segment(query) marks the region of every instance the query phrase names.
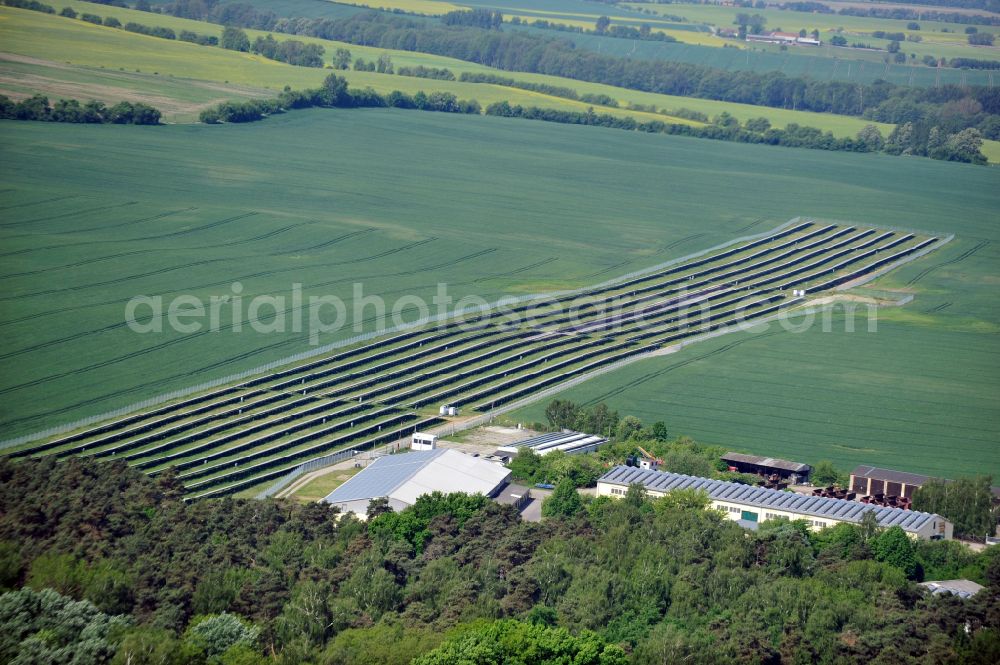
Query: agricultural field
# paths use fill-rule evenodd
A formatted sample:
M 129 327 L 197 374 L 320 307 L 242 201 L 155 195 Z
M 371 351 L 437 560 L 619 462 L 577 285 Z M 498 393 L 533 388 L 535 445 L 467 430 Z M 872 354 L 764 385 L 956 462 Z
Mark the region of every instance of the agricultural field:
M 658 59 L 685 62 L 736 71 L 746 70 L 759 72 L 778 71 L 790 76 L 806 76 L 822 80 L 839 80 L 869 83 L 879 79 L 902 85 L 931 86 L 945 83 L 988 85 L 992 74 L 987 70 L 934 69 L 920 64 L 886 64 L 884 52 L 834 48 L 827 45 L 819 48 L 793 48 L 782 52 L 778 46 L 756 44 L 746 49 L 743 44 L 725 40 L 731 48 L 681 43 L 668 43 L 648 41 L 637 41 L 587 34 L 559 32 L 521 25 L 507 28 L 570 40 L 579 47 L 615 56 L 651 60 Z
M 194 79 L 178 78 L 96 67 L 84 67 L 8 53 L 0 54 L 0 92 L 17 101 L 41 93 L 51 98 L 98 99 L 112 104 L 121 100 L 142 101 L 160 110 L 167 122 L 197 122 L 200 110 L 224 101 L 274 97 L 274 92 L 261 88 Z
M 534 123 L 387 111 L 360 112 L 313 111 L 290 114 L 256 126 L 89 127 L 4 123 L 6 205 L 5 234 L 7 297 L 3 308 L 10 360 L 18 371 L 6 373 L 5 420 L 22 433 L 288 356 L 308 346 L 249 335 L 175 339 L 164 346 L 110 325 L 122 323 L 123 302 L 135 294 L 194 290 L 201 294 L 226 292 L 236 279 L 251 293 L 287 293 L 293 282 L 314 283 L 350 299 L 352 281 L 365 280 L 367 292 L 400 293 L 400 276 L 428 274 L 414 283 L 415 294 L 428 294 L 438 281 L 491 299 L 506 293 L 529 293 L 582 285 L 718 242 L 758 218 L 728 210 L 706 225 L 694 197 L 663 212 L 654 193 L 663 181 L 678 178 L 706 196 L 711 186 L 698 183 L 686 166 L 656 164 L 661 150 L 678 145 L 691 156 L 704 149 L 699 141 L 668 143 L 632 136 L 625 145 L 662 147 L 647 154 L 648 170 L 632 166 L 609 132 L 563 133 L 556 143 L 546 140 L 553 127 Z M 491 182 L 470 181 L 467 172 L 487 157 L 495 166 Z M 152 156 L 158 161 L 157 174 L 171 173 L 173 185 L 140 169 Z M 635 200 L 630 193 L 636 182 L 646 182 L 647 200 Z M 613 223 L 623 236 L 608 243 L 604 225 Z M 581 153 L 573 137 L 586 137 L 591 148 Z M 96 243 L 104 260 L 87 262 Z M 562 212 L 540 214 L 541 202 Z M 76 370 L 93 365 L 101 378 Z M 435 167 L 413 168 L 433 156 Z M 590 195 L 580 193 L 580 183 L 589 183 Z M 603 163 L 619 172 L 603 173 Z M 368 166 L 356 166 L 362 154 Z
M 984 49 L 968 46 L 963 24 L 919 20 L 920 30 L 916 31 L 907 28 L 908 20 L 899 20 L 771 9 L 755 9 L 749 11 L 743 8 L 680 3 L 666 5 L 654 4 L 626 4 L 634 9 L 642 8 L 660 15 L 667 14 L 684 17 L 694 23 L 708 24 L 720 27 L 732 27 L 737 13 L 749 13 L 763 15 L 766 19 L 766 29 L 790 32 L 819 30 L 824 41 L 839 30 L 851 41 L 869 41 L 874 45 L 884 46 L 888 40 L 870 39 L 873 31 L 900 32 L 922 36 L 922 42 L 907 42 L 902 46 L 908 53 L 910 48 L 927 47 L 933 52 L 933 47 L 951 48 L 960 47 L 965 55 L 952 55 L 953 51 L 940 51 L 940 55 L 950 57 L 978 57 L 986 59 L 1000 59 L 997 49 Z M 976 26 L 981 32 L 1000 33 L 1000 26 Z
M 881 63 L 888 57 L 886 49 L 891 41 L 872 37 L 874 31 L 899 32 L 920 37 L 920 42 L 908 41 L 901 43 L 901 51 L 915 56 L 909 65 L 897 66 L 897 70 L 917 70 L 909 72 L 914 79 L 929 80 L 934 72 L 934 82 L 938 80 L 936 71 L 919 63 L 925 55 L 937 58 L 969 58 L 991 60 L 1000 60 L 1000 48 L 969 46 L 963 24 L 926 21 L 919 21 L 920 31 L 907 28 L 909 21 L 767 9 L 748 12 L 763 15 L 767 19 L 766 29 L 793 32 L 819 30 L 821 40 L 827 44 L 833 35 L 841 34 L 851 43 L 864 43 L 884 50 L 874 52 L 857 49 L 824 47 L 818 48 L 804 47 L 791 49 L 797 55 L 824 59 L 855 60 L 872 64 Z M 741 8 L 679 3 L 667 5 L 629 5 L 659 14 L 667 14 L 684 17 L 695 23 L 710 24 L 721 28 L 733 27 L 737 13 L 747 11 Z M 724 43 L 776 55 L 787 53 L 777 45 L 755 44 L 751 46 L 729 40 L 718 40 L 717 46 Z M 962 72 L 969 83 L 990 81 L 989 71 Z M 980 32 L 1000 33 L 1000 26 L 976 26 Z M 824 67 L 818 67 L 815 76 L 819 76 Z
M 353 469 L 342 470 L 326 473 L 304 483 L 292 491 L 289 496 L 300 502 L 314 502 L 322 499 L 335 489 L 341 485 L 361 469 Z
M 720 48 L 725 45 L 747 48 L 745 44 L 715 37 L 710 31 L 710 26 L 733 27 L 736 14 L 748 11 L 738 7 L 677 3 L 665 4 L 645 3 L 599 4 L 573 0 L 543 0 L 536 2 L 469 0 L 460 3 L 438 2 L 434 0 L 390 0 L 380 3 L 367 3 L 360 0 L 352 4 L 435 16 L 463 7 L 484 7 L 503 11 L 506 20 L 517 17 L 524 21 L 543 20 L 591 30 L 599 16 L 608 16 L 613 24 L 632 26 L 647 24 L 655 31 L 669 35 L 683 44 Z M 922 41 L 903 43 L 905 53 L 914 53 L 918 61 L 925 55 L 950 58 L 963 57 L 1000 60 L 1000 49 L 968 46 L 962 24 L 928 21 L 920 21 L 921 29 L 917 32 L 907 29 L 908 21 L 766 9 L 749 12 L 766 16 L 768 29 L 790 31 L 818 29 L 824 42 L 835 34 L 843 34 L 851 42 L 863 42 L 885 49 L 889 40 L 872 38 L 871 33 L 879 30 L 919 34 Z M 813 57 L 869 61 L 884 59 L 886 53 L 877 54 L 851 49 L 837 49 L 835 53 L 804 48 L 795 54 Z M 753 49 L 778 54 L 778 46 L 754 45 Z M 976 26 L 985 32 L 1000 32 L 998 26 Z M 679 24 L 675 16 L 685 21 Z
M 996 439 L 1000 418 L 996 397 L 1000 388 L 1000 359 L 996 346 L 996 331 L 950 330 L 946 318 L 921 314 L 922 326 L 895 320 L 897 313 L 879 309 L 877 332 L 869 333 L 861 316 L 855 333 L 845 333 L 841 316 L 834 317 L 832 331 L 823 333 L 819 324 L 798 335 L 779 330 L 774 334 L 738 334 L 700 343 L 669 356 L 642 361 L 594 379 L 562 393 L 557 397 L 589 404 L 604 401 L 622 413 L 635 415 L 648 422 L 664 419 L 673 435 L 688 435 L 695 440 L 808 463 L 829 459 L 846 472 L 861 463 L 949 477 L 987 473 L 1000 478 L 1000 453 Z M 512 418 L 528 422 L 544 420 L 542 403 L 512 414 Z M 925 309 L 928 302 L 918 297 L 910 306 Z
M 853 242 L 878 243 L 912 253 L 953 233 L 957 239 L 914 263 L 922 269 L 896 284 L 908 267 L 881 279 L 877 286 L 915 294 L 922 305 L 883 310 L 891 344 L 870 346 L 869 358 L 912 342 L 946 348 L 952 335 L 970 335 L 959 356 L 941 362 L 940 385 L 927 380 L 925 390 L 945 390 L 968 362 L 990 367 L 989 341 L 997 329 L 990 252 L 998 181 L 996 170 L 886 157 L 741 145 L 495 118 L 467 117 L 379 109 L 298 111 L 251 126 L 83 127 L 4 122 L 4 265 L 0 318 L 6 337 L 1 437 L 15 437 L 248 371 L 377 329 L 369 315 L 315 340 L 300 329 L 265 332 L 246 325 L 272 319 L 250 313 L 239 335 L 224 311 L 222 330 L 135 334 L 124 322 L 125 303 L 134 296 L 224 298 L 336 296 L 351 310 L 364 294 L 430 299 L 439 284 L 447 284 L 453 300 L 472 295 L 484 301 L 588 286 L 770 228 L 801 215 L 835 225 Z M 163 469 L 163 453 L 184 464 L 191 492 L 255 492 L 293 463 L 346 446 L 372 445 L 436 420 L 432 400 L 412 401 L 413 390 L 480 410 L 527 395 L 513 383 L 448 395 L 427 372 L 408 391 L 397 392 L 398 374 L 386 375 L 378 393 L 312 395 L 311 375 L 302 374 L 301 394 L 290 383 L 221 389 L 224 400 L 238 393 L 240 404 L 213 405 L 209 417 L 240 415 L 235 431 L 216 431 L 211 422 L 181 420 L 183 437 L 219 434 L 219 442 L 193 447 L 170 431 L 154 440 L 127 438 L 129 459 L 153 473 Z M 220 100 L 270 96 L 283 86 L 318 86 L 328 71 L 284 65 L 255 56 L 139 35 L 42 14 L 0 7 L 0 88 L 21 98 L 36 89 L 55 96 L 118 95 L 163 106 L 175 123 L 193 121 L 198 109 Z M 547 76 L 505 72 L 511 78 L 612 96 L 619 101 L 747 118 L 766 116 L 778 127 L 795 121 L 849 137 L 866 124 L 863 120 L 645 93 Z M 522 383 L 588 371 L 636 355 L 636 340 L 609 337 L 594 350 L 568 355 L 562 339 L 524 347 L 515 332 L 490 329 L 490 343 L 551 367 L 514 372 Z M 587 104 L 507 87 L 347 71 L 350 84 L 378 91 L 444 90 L 465 98 L 583 111 Z M 696 370 L 653 372 L 657 378 L 635 382 L 637 369 L 675 361 L 698 367 L 702 344 L 610 373 L 571 391 L 591 401 L 605 395 L 645 416 L 658 408 L 642 391 Z M 691 400 L 677 424 L 708 442 L 764 450 L 751 435 L 741 444 L 739 410 L 728 425 Z M 112 7 L 66 2 L 81 10 L 207 34 L 220 26 Z M 456 73 L 496 71 L 470 63 L 412 52 L 389 52 L 396 65 L 447 67 Z M 774 373 L 804 377 L 787 395 L 823 393 L 807 379 L 806 341 Z M 911 355 L 897 352 L 868 380 L 876 387 L 912 372 Z M 836 442 L 814 422 L 813 443 L 839 463 L 866 449 Z M 921 431 L 942 438 L 957 404 L 940 414 L 922 413 Z M 456 384 L 488 371 L 517 369 L 467 356 Z M 749 392 L 751 355 L 725 378 Z M 325 45 L 328 59 L 338 46 L 373 60 L 382 50 L 308 39 Z M 917 394 L 887 394 L 886 411 L 900 412 Z M 288 442 L 276 410 L 302 421 Z M 988 423 L 996 415 L 974 400 L 964 401 Z M 650 120 L 664 116 L 600 107 L 604 111 Z M 389 325 L 418 318 L 410 302 Z M 752 338 L 757 351 L 782 339 L 777 335 Z M 100 452 L 83 438 L 92 453 L 117 455 L 118 439 Z M 785 294 L 756 308 L 786 307 Z M 466 340 L 461 353 L 479 352 L 479 342 Z M 484 162 L 491 165 L 489 180 L 474 175 Z M 830 335 L 831 354 L 849 344 Z M 359 341 L 342 354 L 367 353 Z M 894 445 L 913 432 L 899 427 Z M 850 371 L 829 382 L 847 385 Z
M 5 187 L 3 328 L 6 336 L 3 417 L 8 438 L 120 407 L 154 396 L 231 375 L 311 349 L 306 334 L 222 330 L 136 334 L 123 325 L 124 303 L 135 295 L 231 296 L 238 281 L 245 301 L 259 294 L 290 296 L 295 282 L 306 296 L 333 294 L 352 307 L 356 283 L 391 300 L 407 294 L 429 299 L 440 282 L 455 299 L 474 294 L 486 300 L 586 286 L 780 225 L 808 209 L 819 219 L 852 221 L 827 242 L 887 243 L 906 251 L 930 237 L 865 233 L 865 223 L 963 235 L 916 266 L 973 237 L 990 237 L 998 173 L 992 169 L 877 156 L 790 150 L 502 119 L 381 110 L 306 110 L 250 126 L 85 127 L 4 122 L 0 128 L 8 157 L 2 170 Z M 211 454 L 211 466 L 190 470 L 191 491 L 242 491 L 270 481 L 288 468 L 274 461 L 275 431 L 269 409 L 305 419 L 294 437 L 290 466 L 340 445 L 379 441 L 435 419 L 434 405 L 483 371 L 517 362 L 500 354 L 494 366 L 472 357 L 460 378 L 425 376 L 402 391 L 391 376 L 375 396 L 340 392 L 315 394 L 313 379 L 247 395 L 248 403 L 225 407 L 239 412 L 248 429 L 239 435 L 266 475 L 240 475 L 235 487 L 226 470 L 239 459 L 227 448 L 185 452 L 191 464 Z M 548 364 L 537 379 L 584 371 L 594 362 L 611 362 L 635 348 L 607 346 L 586 353 L 552 339 L 520 362 L 540 362 L 554 353 L 563 364 Z M 980 298 L 971 315 L 993 326 L 990 267 L 976 254 L 960 266 L 978 268 L 965 285 Z M 480 409 L 514 396 L 502 383 L 491 393 L 472 385 L 463 404 Z M 988 344 L 944 357 L 954 367 L 989 363 Z M 487 341 L 513 354 L 520 342 L 499 329 L 491 338 L 434 353 L 454 353 Z M 942 268 L 919 280 L 920 288 L 948 289 L 949 271 Z M 157 455 L 137 448 L 135 462 L 156 471 Z M 320 344 L 347 339 L 358 331 L 347 329 L 321 336 Z M 485 159 L 491 166 L 489 180 L 475 177 Z M 412 306 L 402 320 L 416 319 Z M 958 307 L 937 316 L 954 317 Z
M 318 86 L 329 72 L 318 69 L 292 66 L 248 54 L 161 39 L 22 10 L 0 7 L 0 43 L 3 51 L 48 68 L 38 76 L 59 81 L 58 87 L 49 82 L 50 89 L 68 90 L 64 83 L 90 84 L 95 76 L 116 77 L 115 91 L 84 89 L 105 94 L 108 101 L 120 101 L 119 94 L 133 101 L 158 101 L 172 89 L 184 88 L 191 79 L 211 83 L 198 103 L 191 104 L 188 92 L 164 105 L 172 122 L 191 122 L 200 110 L 221 98 L 238 98 L 278 93 L 286 84 L 297 89 Z M 551 76 L 504 71 L 501 75 L 520 80 L 572 88 L 580 94 L 605 94 L 619 101 L 621 107 L 631 103 L 650 105 L 668 112 L 684 108 L 703 112 L 711 118 L 725 111 L 742 121 L 764 115 L 778 128 L 793 122 L 831 132 L 837 137 L 854 136 L 868 123 L 862 118 L 776 109 L 741 104 L 655 94 Z M 503 86 L 423 79 L 367 72 L 341 71 L 354 87 L 371 87 L 384 94 L 397 89 L 410 94 L 420 90 L 451 92 L 464 99 L 475 99 L 485 106 L 497 101 L 582 112 L 594 105 Z M 444 67 L 456 72 L 498 73 L 492 69 L 459 60 L 406 51 L 387 51 L 397 66 Z M 205 23 L 102 6 L 99 11 L 120 18 L 209 34 L 220 27 Z M 17 69 L 0 61 L 0 93 L 14 95 L 24 95 L 24 83 L 17 83 Z M 383 50 L 321 40 L 311 40 L 324 45 L 329 60 L 337 47 L 349 48 L 353 56 L 376 60 Z M 597 106 L 598 111 L 643 120 L 655 119 L 684 124 L 689 121 L 660 115 Z M 884 134 L 891 132 L 891 126 L 879 125 Z M 225 86 L 238 86 L 230 97 Z
M 262 375 L 174 403 L 13 450 L 15 456 L 40 454 L 112 456 L 154 475 L 172 466 L 194 497 L 250 491 L 324 455 L 375 446 L 436 423 L 435 407 L 442 402 L 483 413 L 532 395 L 544 387 L 626 361 L 682 341 L 783 313 L 807 302 L 804 293 L 821 297 L 833 288 L 939 248 L 949 239 L 921 234 L 797 219 L 779 228 L 735 241 L 725 247 L 658 267 L 642 275 L 535 303 L 516 304 L 492 315 L 398 333 L 356 348 Z
M 8 57 L 0 62 L 0 92 L 16 98 L 24 97 L 33 84 L 36 90 L 69 96 L 75 83 L 80 85 L 79 97 L 88 98 L 88 93 L 108 102 L 126 99 L 164 105 L 168 122 L 194 122 L 200 110 L 224 100 L 276 95 L 286 84 L 297 89 L 319 86 L 329 72 L 318 68 L 296 67 L 253 55 L 141 35 L 34 12 L 0 7 L 0 42 Z M 370 87 L 383 94 L 397 89 L 411 94 L 421 90 L 451 92 L 462 98 L 474 98 L 484 105 L 505 100 L 518 104 L 585 112 L 591 104 L 506 87 L 351 71 L 340 72 L 355 87 Z M 457 73 L 468 71 L 492 72 L 496 71 L 459 60 L 405 51 L 388 51 L 396 66 L 448 67 Z M 178 30 L 186 29 L 209 35 L 222 31 L 217 25 L 108 7 L 107 15 L 115 14 L 123 20 L 142 20 Z M 338 47 L 350 48 L 353 56 L 374 60 L 387 51 L 304 37 L 299 39 L 324 45 L 328 61 Z M 600 107 L 601 111 L 644 120 L 669 118 L 652 114 Z M 48 70 L 28 75 L 18 72 L 26 65 L 6 62 L 27 60 L 33 65 Z M 551 83 L 571 87 L 578 82 L 553 77 L 541 77 Z M 114 78 L 114 85 L 91 86 L 94 77 Z M 190 87 L 205 89 L 192 104 Z M 251 37 L 266 34 L 248 30 Z M 169 96 L 169 90 L 179 90 L 178 96 Z M 678 118 L 672 121 L 684 124 L 689 121 Z M 670 98 L 658 100 L 666 105 Z M 619 89 L 602 86 L 613 92 Z

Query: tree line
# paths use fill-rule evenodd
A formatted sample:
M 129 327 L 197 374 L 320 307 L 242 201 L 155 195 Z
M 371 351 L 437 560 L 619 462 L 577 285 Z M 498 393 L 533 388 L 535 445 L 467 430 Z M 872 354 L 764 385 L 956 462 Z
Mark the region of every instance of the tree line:
M 6 96 L 0 94 L 0 119 L 7 119 L 90 124 L 119 124 L 156 125 L 160 124 L 161 115 L 160 111 L 144 103 L 123 101 L 109 107 L 101 101 L 89 101 L 82 104 L 76 99 L 61 99 L 52 104 L 46 96 L 38 94 L 18 102 L 14 102 Z
M 398 75 L 441 80 L 456 80 L 454 73 L 450 70 L 446 68 L 440 68 L 426 67 L 422 65 L 411 67 L 402 66 L 395 70 Z
M 994 507 L 990 476 L 980 476 L 973 478 L 962 478 L 952 481 L 933 479 L 916 490 L 913 496 L 913 506 L 915 510 L 940 514 L 953 522 L 955 533 L 964 537 L 971 537 L 982 542 L 985 537 L 993 535 L 1000 517 L 1000 508 Z
M 441 21 L 444 25 L 451 26 L 470 26 L 490 30 L 499 30 L 503 22 L 503 15 L 500 11 L 496 11 L 488 9 L 473 9 L 471 10 L 460 10 L 447 12 L 441 17 Z
M 936 126 L 927 128 L 910 123 L 897 127 L 886 140 L 875 125 L 866 126 L 856 137 L 836 138 L 832 133 L 791 123 L 781 129 L 772 127 L 766 118 L 749 119 L 742 125 L 727 113 L 719 114 L 712 124 L 701 126 L 682 125 L 658 121 L 638 121 L 633 118 L 595 113 L 592 108 L 585 112 L 567 111 L 515 105 L 502 101 L 488 105 L 484 112 L 488 115 L 592 126 L 756 144 L 851 152 L 882 152 L 889 155 L 903 155 L 926 156 L 934 159 L 984 165 L 988 162 L 981 151 L 982 136 L 978 129 L 970 128 L 949 135 Z
M 375 501 L 367 524 L 326 504 L 228 498 L 187 503 L 172 470 L 152 479 L 119 461 L 0 458 L 0 661 L 16 663 L 225 664 L 383 665 L 522 662 L 591 664 L 845 662 L 988 663 L 1000 651 L 1000 549 L 975 553 L 954 542 L 913 542 L 897 528 L 881 530 L 869 521 L 811 532 L 804 523 L 771 519 L 749 532 L 716 511 L 704 509 L 704 496 L 681 492 L 653 500 L 635 486 L 620 500 L 571 495 L 541 523 L 523 522 L 514 509 L 476 496 L 431 494 L 398 513 Z M 988 588 L 971 599 L 931 595 L 916 584 L 917 579 L 973 578 Z
M 609 18 L 605 16 L 599 17 L 593 29 L 588 29 L 581 26 L 560 23 L 543 19 L 536 19 L 530 22 L 515 16 L 510 21 L 511 25 L 529 25 L 535 28 L 581 34 L 589 34 L 624 39 L 673 43 L 677 42 L 677 39 L 662 32 L 653 32 L 649 24 L 643 24 L 638 28 L 631 26 L 617 24 L 611 26 Z
M 481 114 L 481 106 L 474 100 L 460 100 L 453 93 L 441 92 L 426 93 L 421 91 L 411 95 L 395 90 L 383 96 L 370 88 L 360 89 L 348 88 L 347 80 L 335 74 L 329 74 L 320 88 L 295 91 L 287 87 L 277 99 L 251 100 L 240 102 L 225 102 L 201 112 L 199 121 L 209 124 L 216 124 L 221 122 L 240 123 L 259 121 L 271 115 L 282 113 L 288 110 L 310 108 L 341 108 L 386 107 L 452 113 Z
M 274 12 L 267 10 L 261 10 L 251 3 L 241 2 L 220 2 L 220 0 L 176 0 L 157 6 L 158 11 L 178 17 L 211 22 L 223 25 L 262 30 L 273 30 L 278 18 Z M 153 9 L 148 2 L 139 1 L 136 5 L 136 9 L 149 11 Z
M 312 67 L 324 67 L 323 55 L 325 51 L 323 46 L 316 44 L 306 44 L 300 41 L 287 39 L 279 41 L 269 34 L 264 37 L 257 37 L 250 47 L 250 52 L 257 54 L 269 59 L 297 66 Z
M 224 102 L 201 113 L 200 121 L 208 124 L 254 122 L 289 110 L 316 107 L 385 107 L 495 116 L 600 127 L 737 142 L 849 152 L 880 152 L 890 155 L 925 156 L 935 159 L 983 165 L 988 162 L 981 151 L 982 135 L 976 128 L 970 128 L 951 133 L 925 123 L 906 123 L 895 128 L 887 139 L 875 125 L 868 125 L 854 137 L 836 138 L 832 133 L 791 123 L 781 129 L 772 127 L 766 118 L 750 118 L 743 124 L 724 111 L 709 124 L 696 126 L 659 121 L 639 121 L 634 118 L 595 113 L 592 108 L 582 112 L 513 105 L 506 101 L 496 102 L 482 109 L 476 100 L 460 100 L 451 93 L 440 92 L 408 94 L 397 91 L 382 95 L 370 88 L 348 90 L 346 80 L 331 73 L 322 88 L 300 91 L 286 89 L 277 99 Z M 473 74 L 467 79 L 472 80 L 483 75 Z M 494 80 L 485 74 L 483 81 Z
M 550 84 L 522 81 L 490 73 L 461 72 L 459 81 L 467 82 L 492 84 L 538 92 L 549 95 L 588 103 L 617 108 L 619 105 L 617 100 L 605 94 L 586 93 L 580 95 L 575 89 Z

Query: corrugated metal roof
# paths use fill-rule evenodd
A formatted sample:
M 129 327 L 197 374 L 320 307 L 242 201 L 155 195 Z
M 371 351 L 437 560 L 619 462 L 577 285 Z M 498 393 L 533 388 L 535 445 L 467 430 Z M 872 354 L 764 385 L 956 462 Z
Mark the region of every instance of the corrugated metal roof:
M 893 482 L 906 483 L 907 485 L 920 486 L 926 483 L 932 479 L 931 477 L 913 473 L 897 471 L 868 465 L 860 465 L 853 470 L 851 475 L 858 477 L 868 478 Z M 991 491 L 994 496 L 1000 497 L 1000 486 L 992 486 Z M 944 478 L 937 478 L 937 480 L 941 480 L 946 483 L 954 482 L 950 479 Z
M 542 455 L 565 446 L 564 450 L 578 448 L 573 444 L 598 446 L 606 442 L 606 439 L 597 435 L 568 431 L 570 432 L 557 432 L 545 434 L 503 446 L 498 450 L 506 452 L 516 452 L 522 449 L 531 449 Z
M 325 497 L 325 502 L 337 504 L 383 497 L 387 497 L 412 505 L 419 496 L 436 491 L 447 493 L 456 492 L 491 494 L 510 477 L 510 471 L 503 466 L 450 449 L 436 449 L 386 456 L 378 459 Z
M 931 479 L 928 476 L 906 472 L 897 471 L 878 467 L 863 465 L 857 467 L 852 473 L 854 476 L 907 484 L 918 486 L 925 484 Z
M 724 461 L 735 462 L 739 462 L 802 473 L 811 469 L 810 465 L 777 458 L 764 457 L 730 452 L 720 458 Z
M 873 512 L 880 526 L 886 527 L 896 525 L 908 531 L 915 531 L 923 528 L 930 519 L 943 519 L 936 515 L 915 511 L 878 506 L 840 499 L 808 496 L 776 490 L 667 472 L 648 470 L 625 466 L 617 466 L 605 473 L 598 482 L 627 486 L 638 483 L 651 490 L 664 491 L 686 488 L 704 490 L 713 500 L 733 502 L 760 508 L 770 508 L 811 516 L 859 523 L 866 512 Z
M 567 435 L 562 432 L 554 432 L 533 437 L 507 445 L 510 447 L 529 447 L 533 448 L 548 442 L 563 438 Z

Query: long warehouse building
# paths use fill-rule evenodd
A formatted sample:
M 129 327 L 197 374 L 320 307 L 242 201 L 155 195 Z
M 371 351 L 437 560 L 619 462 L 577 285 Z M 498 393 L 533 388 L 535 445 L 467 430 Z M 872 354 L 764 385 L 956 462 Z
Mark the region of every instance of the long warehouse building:
M 839 499 L 811 496 L 730 482 L 617 465 L 597 480 L 597 496 L 623 497 L 632 484 L 641 484 L 651 497 L 663 496 L 676 489 L 702 490 L 709 495 L 712 507 L 722 511 L 732 520 L 752 524 L 777 518 L 804 520 L 815 530 L 843 523 L 860 523 L 866 513 L 873 512 L 880 527 L 899 526 L 912 537 L 924 540 L 937 539 L 953 539 L 953 525 L 941 516 L 923 512 L 878 506 Z
M 516 455 L 521 449 L 530 449 L 539 455 L 545 455 L 558 450 L 570 454 L 592 452 L 608 441 L 605 437 L 571 431 L 562 432 L 548 433 L 498 448 L 497 453 L 503 455 Z

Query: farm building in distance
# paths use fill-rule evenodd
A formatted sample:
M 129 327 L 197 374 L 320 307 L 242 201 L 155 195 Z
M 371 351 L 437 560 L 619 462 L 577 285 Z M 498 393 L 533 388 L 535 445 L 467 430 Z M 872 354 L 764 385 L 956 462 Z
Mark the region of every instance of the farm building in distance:
M 779 44 L 788 44 L 818 46 L 822 43 L 818 39 L 811 37 L 803 37 L 796 33 L 790 33 L 774 31 L 769 33 L 753 34 L 747 33 L 746 38 L 747 42 Z
M 352 512 L 362 519 L 366 518 L 368 505 L 372 499 L 387 498 L 391 507 L 398 512 L 414 504 L 419 496 L 437 491 L 448 493 L 456 492 L 479 493 L 492 498 L 502 491 L 509 481 L 510 471 L 500 465 L 453 450 L 436 448 L 432 450 L 418 451 L 381 457 L 325 497 L 324 501 L 336 506 L 343 512 Z
M 731 470 L 743 473 L 754 474 L 764 477 L 765 479 L 782 480 L 795 484 L 808 482 L 811 471 L 811 465 L 780 459 L 730 452 L 720 458 L 727 463 Z
M 523 449 L 530 449 L 541 456 L 559 450 L 569 454 L 592 452 L 605 443 L 608 439 L 595 435 L 569 431 L 545 434 L 501 447 L 497 451 L 497 455 L 515 455 Z
M 889 503 L 895 502 L 907 504 L 911 501 L 915 490 L 932 480 L 929 476 L 864 465 L 855 468 L 850 475 L 849 482 L 850 491 L 870 502 Z M 991 488 L 994 504 L 1000 503 L 1000 487 L 995 486 Z M 942 479 L 946 483 L 951 481 L 947 479 Z
M 927 476 L 863 465 L 855 468 L 850 475 L 849 486 L 851 490 L 861 496 L 875 496 L 879 495 L 901 497 L 911 500 L 914 491 L 931 479 Z
M 597 496 L 623 497 L 631 484 L 641 484 L 650 496 L 662 496 L 676 489 L 691 489 L 705 491 L 710 498 L 712 507 L 722 511 L 731 519 L 752 527 L 757 523 L 777 518 L 803 519 L 815 530 L 842 522 L 860 523 L 866 513 L 872 512 L 881 527 L 899 526 L 912 537 L 925 540 L 936 539 L 952 539 L 954 525 L 938 515 L 823 497 L 806 496 L 783 491 L 673 473 L 638 469 L 626 466 L 617 466 L 598 479 Z

